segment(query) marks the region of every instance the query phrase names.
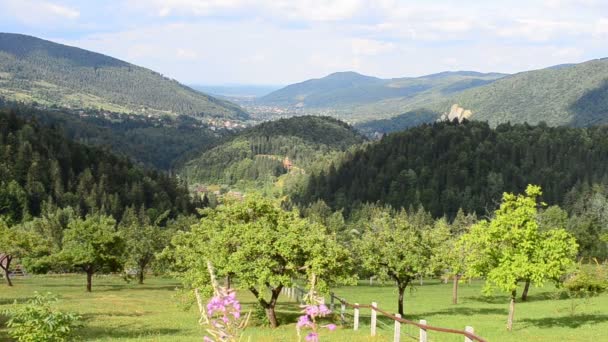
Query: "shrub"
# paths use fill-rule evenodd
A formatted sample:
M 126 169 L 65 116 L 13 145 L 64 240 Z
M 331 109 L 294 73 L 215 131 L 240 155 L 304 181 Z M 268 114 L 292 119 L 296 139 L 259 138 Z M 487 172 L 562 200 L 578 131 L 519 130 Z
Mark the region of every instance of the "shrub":
M 80 326 L 81 317 L 72 313 L 64 313 L 53 308 L 53 304 L 59 300 L 50 293 L 42 294 L 36 292 L 33 298 L 29 300 L 23 305 L 14 304 L 14 308 L 5 312 L 10 318 L 7 323 L 9 335 L 17 341 L 22 342 L 37 342 L 41 341 L 50 342 L 55 342 L 74 341 L 74 329 Z

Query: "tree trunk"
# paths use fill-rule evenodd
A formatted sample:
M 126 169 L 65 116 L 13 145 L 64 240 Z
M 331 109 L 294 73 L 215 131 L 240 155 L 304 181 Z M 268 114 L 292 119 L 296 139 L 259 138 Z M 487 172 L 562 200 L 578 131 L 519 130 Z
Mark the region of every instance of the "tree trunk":
M 92 281 L 93 271 L 92 266 L 91 268 L 87 268 L 86 272 L 87 274 L 87 283 L 86 288 L 87 292 L 92 292 Z
M 278 327 L 278 321 L 276 317 L 275 307 L 279 296 L 284 285 L 280 285 L 275 288 L 271 288 L 271 298 L 269 302 L 260 296 L 258 290 L 255 288 L 250 288 L 250 290 L 258 300 L 260 304 L 265 310 L 268 319 L 271 327 L 274 328 Z
M 398 312 L 402 317 L 406 316 L 404 314 L 404 309 L 403 305 L 404 299 L 404 292 L 407 286 L 407 284 L 405 285 L 400 284 L 402 283 L 398 283 L 398 291 L 399 295 L 398 300 Z
M 144 270 L 142 269 L 140 269 L 138 273 L 138 282 L 140 285 L 144 284 Z
M 12 260 L 12 257 L 10 256 L 5 256 L 6 263 L 3 267 L 0 263 L 0 268 L 2 268 L 5 274 L 6 279 L 7 283 L 8 286 L 11 287 L 13 286 L 10 276 L 10 264 Z
M 522 301 L 526 301 L 528 296 L 528 293 L 530 285 L 530 280 L 526 280 L 524 289 L 521 297 Z
M 452 300 L 453 304 L 458 304 L 458 290 L 459 280 L 461 276 L 459 274 L 455 274 L 454 276 L 453 283 L 453 289 L 452 296 L 453 296 Z
M 231 288 L 231 276 L 229 275 L 228 274 L 225 278 L 225 280 L 226 288 L 229 289 Z
M 511 294 L 511 299 L 509 308 L 509 312 L 507 325 L 507 329 L 508 331 L 512 331 L 512 329 L 514 318 L 515 304 L 516 292 L 514 289 Z

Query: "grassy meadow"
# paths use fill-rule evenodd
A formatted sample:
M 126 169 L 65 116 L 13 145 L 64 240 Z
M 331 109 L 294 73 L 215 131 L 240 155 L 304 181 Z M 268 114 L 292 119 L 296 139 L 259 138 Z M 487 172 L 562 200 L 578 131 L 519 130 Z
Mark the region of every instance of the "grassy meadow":
M 0 283 L 0 312 L 8 308 L 16 299 L 19 303 L 32 296 L 34 292 L 52 292 L 60 297 L 59 307 L 64 310 L 76 312 L 84 318 L 84 326 L 80 331 L 81 340 L 92 341 L 201 341 L 204 331 L 197 323 L 197 314 L 194 306 L 188 309 L 178 292 L 179 282 L 166 278 L 149 278 L 144 286 L 125 282 L 122 278 L 114 276 L 100 276 L 94 278 L 93 293 L 85 293 L 85 277 L 77 275 L 63 276 L 33 276 L 15 279 L 15 286 L 10 288 Z M 528 302 L 516 304 L 516 321 L 513 332 L 508 333 L 505 328 L 508 306 L 508 296 L 500 294 L 490 297 L 481 296 L 482 283 L 462 284 L 460 288 L 460 304 L 451 305 L 451 284 L 443 284 L 436 280 L 427 280 L 423 286 L 416 285 L 412 291 L 406 291 L 405 304 L 406 318 L 414 320 L 426 319 L 429 325 L 461 329 L 468 325 L 474 326 L 476 333 L 490 341 L 608 341 L 608 294 L 585 301 L 556 298 L 553 286 L 539 289 L 532 287 Z M 246 341 L 296 341 L 295 326 L 299 308 L 297 303 L 282 297 L 277 309 L 281 327 L 274 329 L 253 326 L 246 331 Z M 396 308 L 396 289 L 388 285 L 362 285 L 334 289 L 335 293 L 353 303 L 368 304 L 375 300 L 381 308 L 392 311 Z M 355 333 L 349 326 L 321 334 L 321 341 L 392 341 L 393 326 L 391 321 L 380 319 L 377 338 L 369 337 L 369 310 L 361 310 L 361 329 Z M 463 337 L 441 333 L 429 332 L 429 341 L 462 341 Z M 239 298 L 245 305 L 245 311 L 253 308 L 254 299 L 250 292 L 239 292 Z M 0 342 L 11 341 L 7 334 L 5 324 L 6 317 L 0 315 Z M 412 340 L 407 334 L 417 336 L 419 332 L 412 327 L 402 325 L 402 341 Z M 573 314 L 571 309 L 573 304 L 577 304 Z M 352 316 L 347 315 L 347 320 L 352 322 Z

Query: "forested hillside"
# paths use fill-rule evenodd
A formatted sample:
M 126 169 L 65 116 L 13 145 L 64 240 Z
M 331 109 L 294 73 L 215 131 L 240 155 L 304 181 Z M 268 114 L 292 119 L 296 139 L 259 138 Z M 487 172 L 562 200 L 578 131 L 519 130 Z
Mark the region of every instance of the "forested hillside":
M 299 201 L 306 203 L 322 199 L 335 209 L 345 208 L 349 210 L 361 203 L 378 201 L 397 207 L 415 207 L 422 206 L 436 216 L 454 216 L 459 208 L 482 215 L 489 213 L 495 206 L 503 192 L 516 192 L 530 184 L 540 184 L 543 188 L 543 200 L 551 204 L 563 204 L 574 187 L 581 187 L 587 184 L 608 182 L 608 127 L 575 128 L 501 124 L 494 130 L 487 123 L 469 122 L 462 124 L 444 122 L 425 125 L 389 135 L 377 142 L 359 150 L 337 168 L 312 176 L 306 192 Z
M 74 108 L 88 108 L 130 113 L 205 116 L 238 119 L 248 118 L 247 114 L 238 106 L 226 101 L 217 99 L 191 89 L 154 71 L 133 65 L 117 59 L 89 51 L 19 34 L 0 33 L 0 96 L 13 100 Z
M 56 207 L 73 207 L 81 217 L 89 213 L 104 213 L 120 219 L 127 207 L 146 210 L 151 218 L 167 211 L 172 215 L 191 212 L 193 209 L 187 189 L 179 184 L 177 180 L 158 172 L 148 171 L 134 165 L 125 158 L 115 156 L 101 149 L 88 147 L 67 140 L 60 130 L 41 127 L 39 123 L 24 121 L 18 118 L 15 112 L 0 111 L 0 215 L 10 222 L 17 223 L 39 216 L 46 209 Z
M 32 119 L 43 125 L 60 129 L 67 138 L 84 144 L 106 148 L 118 155 L 129 157 L 132 161 L 161 170 L 170 170 L 176 162 L 187 158 L 191 154 L 198 153 L 211 147 L 223 136 L 231 133 L 224 130 L 217 130 L 213 131 L 206 125 L 191 117 L 182 115 L 174 117 L 155 117 L 149 118 L 145 116 L 114 113 L 108 113 L 90 110 L 85 113 L 76 112 L 65 109 L 41 109 L 30 106 L 3 102 L 0 98 L 0 109 L 11 110 L 20 118 Z
M 351 146 L 362 143 L 365 139 L 351 127 L 340 121 L 327 117 L 304 116 L 267 122 L 245 130 L 221 144 L 186 163 L 182 169 L 181 174 L 188 179 L 188 183 L 215 183 L 232 185 L 242 181 L 256 181 L 265 184 L 290 171 L 295 174 L 303 174 L 330 164 L 339 152 L 345 151 Z

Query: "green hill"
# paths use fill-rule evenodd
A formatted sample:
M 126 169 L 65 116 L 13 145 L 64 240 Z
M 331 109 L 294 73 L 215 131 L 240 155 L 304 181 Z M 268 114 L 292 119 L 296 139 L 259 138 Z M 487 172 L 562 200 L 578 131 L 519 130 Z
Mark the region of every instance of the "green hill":
M 89 51 L 19 34 L 0 33 L 0 96 L 12 100 L 71 108 L 90 108 L 125 113 L 160 114 L 222 117 L 236 119 L 244 119 L 249 116 L 238 106 L 226 101 L 217 99 L 189 88 L 154 71 L 133 65 L 117 59 Z
M 303 116 L 263 123 L 257 126 L 247 129 L 228 139 L 223 143 L 203 153 L 198 157 L 184 164 L 180 174 L 188 179 L 189 183 L 207 183 L 232 185 L 250 181 L 257 182 L 258 187 L 276 181 L 280 176 L 288 174 L 302 175 L 329 165 L 338 153 L 345 151 L 351 146 L 362 143 L 365 139 L 351 127 L 341 121 L 327 117 Z
M 462 124 L 447 122 L 427 124 L 389 135 L 352 153 L 333 171 L 312 175 L 306 190 L 298 201 L 305 204 L 322 199 L 335 209 L 345 208 L 347 212 L 359 204 L 380 202 L 391 205 L 395 208 L 415 208 L 422 206 L 437 216 L 447 215 L 452 218 L 459 208 L 482 215 L 489 213 L 499 201 L 503 192 L 520 192 L 529 184 L 540 184 L 543 189 L 543 200 L 551 204 L 565 204 L 571 196 L 567 195 L 573 188 L 595 183 L 608 183 L 608 130 L 606 126 L 595 126 L 587 128 L 539 126 L 502 124 L 494 128 L 483 122 L 470 121 Z
M 490 83 L 506 75 L 493 73 L 484 74 L 476 72 L 463 71 L 459 72 L 448 72 L 412 78 L 381 79 L 363 75 L 353 72 L 345 72 L 335 73 L 320 79 L 315 79 L 291 85 L 260 98 L 258 103 L 263 105 L 289 107 L 313 111 L 329 110 L 339 112 L 340 116 L 353 121 L 361 121 L 403 113 L 405 108 L 417 109 L 416 107 L 470 88 L 477 87 Z
M 414 103 L 404 104 L 405 113 L 391 118 L 360 123 L 356 127 L 367 134 L 399 131 L 424 122 L 432 122 L 448 111 L 453 104 L 457 104 L 461 107 L 472 112 L 471 120 L 487 121 L 493 126 L 504 122 L 533 124 L 544 122 L 551 126 L 567 125 L 580 127 L 608 123 L 608 58 L 576 64 L 563 64 L 539 70 L 524 72 L 502 78 L 492 83 L 447 96 L 439 97 L 424 103 Z

